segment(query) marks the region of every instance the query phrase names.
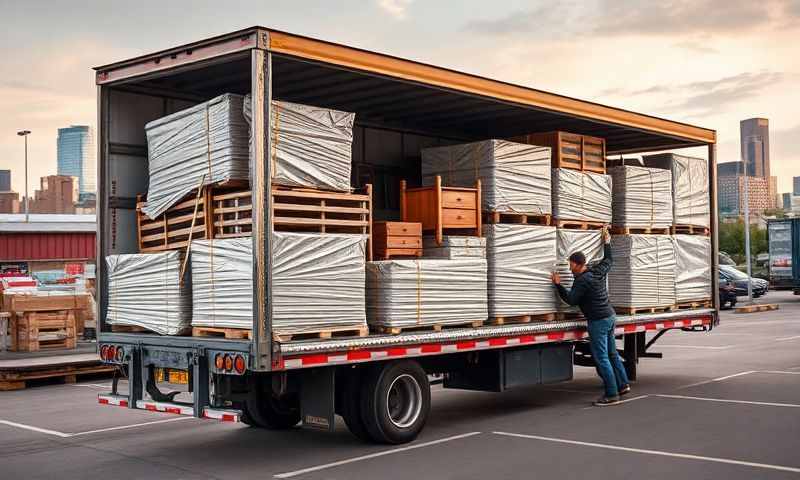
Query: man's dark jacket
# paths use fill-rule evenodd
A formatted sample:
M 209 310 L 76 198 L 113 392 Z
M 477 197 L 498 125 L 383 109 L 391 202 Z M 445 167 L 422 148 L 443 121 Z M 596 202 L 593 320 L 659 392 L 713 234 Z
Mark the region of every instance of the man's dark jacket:
M 578 306 L 588 321 L 606 318 L 614 315 L 614 311 L 609 303 L 606 282 L 607 275 L 612 265 L 612 258 L 610 244 L 604 244 L 604 259 L 581 274 L 576 275 L 571 290 L 567 291 L 562 285 L 556 285 L 560 296 L 568 305 Z

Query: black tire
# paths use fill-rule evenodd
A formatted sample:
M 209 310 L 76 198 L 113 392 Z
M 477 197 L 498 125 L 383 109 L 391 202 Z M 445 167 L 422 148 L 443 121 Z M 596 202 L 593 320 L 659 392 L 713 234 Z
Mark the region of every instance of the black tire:
M 288 396 L 284 398 L 279 399 L 268 393 L 263 392 L 261 388 L 256 388 L 250 392 L 246 401 L 243 406 L 243 412 L 241 418 L 242 422 L 248 425 L 273 430 L 279 430 L 291 428 L 297 425 L 301 419 L 301 415 L 298 401 L 293 397 Z
M 370 435 L 362 419 L 360 398 L 360 389 L 363 376 L 361 371 L 353 369 L 349 371 L 344 378 L 341 401 L 341 415 L 349 431 L 357 438 L 365 442 L 373 442 L 374 440 Z
M 413 441 L 424 427 L 430 410 L 430 387 L 426 373 L 416 361 L 406 361 L 378 364 L 367 372 L 361 387 L 360 402 L 362 420 L 371 438 L 378 443 L 399 444 Z

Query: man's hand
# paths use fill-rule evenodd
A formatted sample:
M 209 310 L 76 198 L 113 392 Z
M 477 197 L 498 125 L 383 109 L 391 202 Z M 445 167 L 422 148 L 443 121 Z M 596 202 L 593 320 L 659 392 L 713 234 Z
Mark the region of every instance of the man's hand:
M 603 228 L 603 237 L 604 243 L 608 244 L 611 240 L 610 227 L 607 226 Z
M 560 277 L 558 273 L 556 272 L 552 272 L 551 275 L 552 282 L 556 285 L 560 285 Z

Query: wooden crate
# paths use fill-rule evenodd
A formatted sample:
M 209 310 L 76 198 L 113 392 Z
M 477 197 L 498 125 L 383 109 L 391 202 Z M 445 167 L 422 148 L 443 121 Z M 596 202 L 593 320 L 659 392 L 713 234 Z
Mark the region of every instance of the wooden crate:
M 213 190 L 210 194 L 212 238 L 232 238 L 252 236 L 252 195 L 250 190 Z
M 16 321 L 12 328 L 13 350 L 18 351 L 36 351 L 55 348 L 66 349 L 74 349 L 76 345 L 76 319 L 73 310 L 61 310 L 63 311 L 29 312 L 18 313 Z
M 552 168 L 564 168 L 606 174 L 606 139 L 558 131 L 533 133 L 512 138 L 510 139 L 516 142 L 549 147 L 552 149 Z
M 155 219 L 151 219 L 143 213 L 142 208 L 145 203 L 141 195 L 137 199 L 137 226 L 139 251 L 143 253 L 177 249 L 188 246 L 190 232 L 192 232 L 191 239 L 198 239 L 208 238 L 207 233 L 210 229 L 209 225 L 210 217 L 207 206 L 210 202 L 211 188 L 206 188 L 198 200 L 196 192 L 190 194 Z M 194 220 L 194 227 L 191 226 Z M 195 206 L 197 211 L 195 216 Z
M 481 210 L 481 180 L 477 180 L 474 188 L 449 187 L 442 187 L 441 176 L 436 176 L 434 186 L 408 189 L 405 179 L 401 181 L 401 215 L 403 222 L 421 222 L 423 232 L 433 232 L 437 243 L 441 245 L 444 233 L 468 235 L 481 236 L 482 215 Z
M 383 260 L 391 258 L 406 257 L 421 257 L 423 253 L 422 242 L 422 224 L 418 222 L 374 222 L 373 229 L 374 255 L 376 259 Z
M 89 308 L 89 294 L 61 295 L 48 295 L 32 293 L 20 293 L 8 294 L 3 294 L 3 310 L 14 313 L 15 312 L 51 311 L 64 310 L 84 310 Z

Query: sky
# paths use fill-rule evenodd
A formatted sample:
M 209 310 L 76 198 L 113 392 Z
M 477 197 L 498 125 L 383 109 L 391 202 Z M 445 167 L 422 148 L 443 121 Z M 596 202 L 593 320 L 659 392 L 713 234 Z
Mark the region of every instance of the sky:
M 39 177 L 56 172 L 56 139 L 58 127 L 96 123 L 96 93 L 92 67 L 255 25 L 260 25 L 381 52 L 717 130 L 719 162 L 739 160 L 739 120 L 763 116 L 770 120 L 771 165 L 781 192 L 791 191 L 791 177 L 800 173 L 800 0 L 667 0 L 644 2 L 633 0 L 548 1 L 478 0 L 444 1 L 400 0 L 320 1 L 284 0 L 193 2 L 139 0 L 135 3 L 100 1 L 0 1 L 2 24 L 0 37 L 0 169 L 12 168 L 13 189 L 23 192 L 23 141 L 15 132 L 29 129 L 29 189 L 37 187 Z

